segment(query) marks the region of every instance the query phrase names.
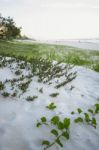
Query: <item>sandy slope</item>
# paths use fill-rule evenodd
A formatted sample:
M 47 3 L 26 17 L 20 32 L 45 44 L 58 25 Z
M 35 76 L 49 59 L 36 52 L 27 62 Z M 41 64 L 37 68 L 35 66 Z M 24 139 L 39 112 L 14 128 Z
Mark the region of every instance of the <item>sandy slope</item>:
M 48 127 L 43 126 L 40 128 L 36 128 L 36 124 L 38 119 L 43 116 L 47 116 L 49 118 L 53 117 L 51 116 L 57 114 L 63 118 L 67 116 L 71 118 L 72 121 L 74 117 L 70 113 L 71 111 L 76 110 L 76 108 L 80 107 L 85 111 L 96 103 L 98 103 L 99 93 L 99 73 L 97 73 L 91 70 L 87 69 L 83 67 L 75 67 L 74 70 L 77 70 L 77 78 L 71 83 L 64 87 L 59 88 L 61 89 L 56 89 L 51 85 L 40 83 L 38 83 L 37 78 L 38 77 L 33 77 L 29 87 L 26 93 L 21 95 L 20 97 L 12 98 L 13 97 L 5 98 L 0 94 L 0 150 L 43 150 L 43 147 L 41 145 L 41 141 L 44 139 L 53 140 L 54 136 L 50 136 Z M 95 117 L 97 118 L 97 122 L 98 124 L 96 129 L 91 126 L 88 126 L 84 124 L 77 124 L 77 125 L 72 122 L 71 127 L 70 140 L 67 141 L 63 140 L 64 145 L 63 149 L 58 146 L 54 146 L 49 149 L 52 150 L 56 150 L 60 149 L 67 150 L 98 150 L 99 148 L 99 114 Z M 15 75 L 13 72 L 13 68 L 12 71 L 9 67 L 5 67 L 0 69 L 0 81 L 3 81 L 7 79 L 11 79 L 15 77 Z M 47 109 L 46 107 L 50 102 L 54 102 L 56 104 L 57 108 L 53 111 Z M 26 97 L 29 95 L 37 95 L 38 97 L 35 101 L 31 102 L 26 101 Z M 58 97 L 52 98 L 48 95 L 54 92 L 58 92 L 60 93 Z M 38 89 L 42 88 L 43 86 L 43 93 L 39 93 Z M 11 91 L 11 87 L 10 89 L 8 84 L 7 89 L 10 93 Z M 70 90 L 71 85 L 74 86 L 74 90 Z M 24 73 L 26 72 L 25 70 Z

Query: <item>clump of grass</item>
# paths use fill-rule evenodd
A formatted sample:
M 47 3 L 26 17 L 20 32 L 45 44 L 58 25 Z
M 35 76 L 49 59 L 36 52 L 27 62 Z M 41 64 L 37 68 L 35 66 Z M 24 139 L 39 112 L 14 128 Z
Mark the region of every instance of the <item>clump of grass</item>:
M 32 60 L 32 72 L 33 74 L 38 76 L 39 77 L 38 82 L 48 83 L 55 78 L 59 78 L 63 76 L 67 77 L 66 78 L 66 80 L 55 87 L 58 88 L 65 85 L 66 84 L 76 78 L 76 72 L 69 72 L 72 70 L 73 66 L 72 64 L 72 66 L 69 64 L 61 65 L 63 64 L 57 63 L 53 64 L 51 61 L 44 59 L 37 60 L 36 59 Z
M 77 72 L 73 72 L 75 73 L 68 73 L 70 74 L 66 75 L 66 79 L 60 83 L 55 86 L 56 89 L 57 87 L 57 89 L 63 86 L 64 86 L 69 83 L 76 78 L 77 74 Z
M 23 81 L 25 78 L 25 76 L 23 75 L 17 80 L 19 81 Z
M 18 71 L 15 71 L 15 75 L 21 75 L 22 72 L 20 70 L 16 70 Z
M 26 76 L 25 77 L 29 79 L 33 77 L 33 74 L 29 74 Z
M 75 65 L 83 66 L 87 65 L 86 66 L 90 64 L 91 63 L 90 56 L 91 55 L 87 54 L 89 53 L 82 50 L 77 50 L 76 48 L 73 52 L 73 50 L 64 55 L 64 61 L 67 63 Z
M 4 84 L 0 81 L 0 90 L 3 90 L 5 88 Z
M 7 80 L 6 82 L 11 82 L 12 85 L 15 85 L 13 84 L 19 81 L 23 81 L 25 78 L 25 77 L 23 74 L 20 78 L 15 78 L 11 80 Z
M 56 97 L 60 94 L 58 93 L 53 93 L 49 95 L 52 97 Z
M 11 94 L 7 92 L 3 92 L 2 95 L 5 97 L 7 97 Z
M 26 65 L 26 63 L 21 63 L 20 65 L 20 69 L 25 69 Z
M 37 96 L 29 96 L 25 99 L 28 101 L 33 101 L 39 97 Z
M 24 93 L 25 93 L 31 81 L 30 79 L 29 81 L 28 81 L 24 83 L 20 83 L 19 85 L 19 89 Z
M 34 75 L 38 75 L 39 76 L 39 80 L 43 81 L 43 80 L 46 76 L 47 75 L 47 71 L 50 67 L 51 68 L 52 63 L 48 60 L 46 59 L 39 59 L 35 58 L 37 59 L 33 59 L 31 63 L 32 63 L 32 72 Z

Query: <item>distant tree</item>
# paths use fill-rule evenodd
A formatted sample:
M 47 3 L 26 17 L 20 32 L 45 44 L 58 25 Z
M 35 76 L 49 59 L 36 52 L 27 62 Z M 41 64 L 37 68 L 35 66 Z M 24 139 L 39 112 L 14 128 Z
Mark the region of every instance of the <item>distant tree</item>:
M 0 13 L 0 38 L 2 38 L 5 34 L 5 27 L 3 23 L 4 23 L 3 18 Z
M 13 19 L 9 17 L 5 18 L 1 16 L 0 17 L 0 30 L 1 32 L 0 33 L 4 36 L 6 36 L 6 38 L 14 38 L 22 36 L 21 35 L 21 28 L 16 26 L 16 25 Z
M 15 37 L 20 36 L 21 28 L 16 27 L 16 25 L 13 19 L 9 17 L 6 19 L 6 26 L 7 28 L 6 35 L 8 38 L 10 37 L 17 38 Z

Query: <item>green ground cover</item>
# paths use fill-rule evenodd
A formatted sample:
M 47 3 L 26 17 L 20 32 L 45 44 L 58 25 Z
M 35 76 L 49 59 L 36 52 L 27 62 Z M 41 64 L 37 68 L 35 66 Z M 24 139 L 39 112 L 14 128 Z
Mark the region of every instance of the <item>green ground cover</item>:
M 7 56 L 13 56 L 18 58 L 27 60 L 29 61 L 35 58 L 35 59 L 39 60 L 37 59 L 43 58 L 49 60 L 49 61 L 56 60 L 59 62 L 63 62 L 72 64 L 81 66 L 85 66 L 94 70 L 98 72 L 99 72 L 99 51 L 91 50 L 85 50 L 78 48 L 76 48 L 68 46 L 56 45 L 44 44 L 23 42 L 13 41 L 2 41 L 1 39 L 0 44 L 0 55 Z

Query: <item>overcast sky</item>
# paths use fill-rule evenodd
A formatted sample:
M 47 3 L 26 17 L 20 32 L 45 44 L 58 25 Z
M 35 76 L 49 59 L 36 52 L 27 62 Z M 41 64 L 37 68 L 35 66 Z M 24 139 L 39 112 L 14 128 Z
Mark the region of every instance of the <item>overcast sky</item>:
M 58 39 L 79 38 L 99 38 L 99 0 L 0 0 L 0 14 L 1 12 L 3 16 L 9 16 L 13 17 L 18 26 L 22 26 L 22 32 L 27 35 L 38 39 Z

